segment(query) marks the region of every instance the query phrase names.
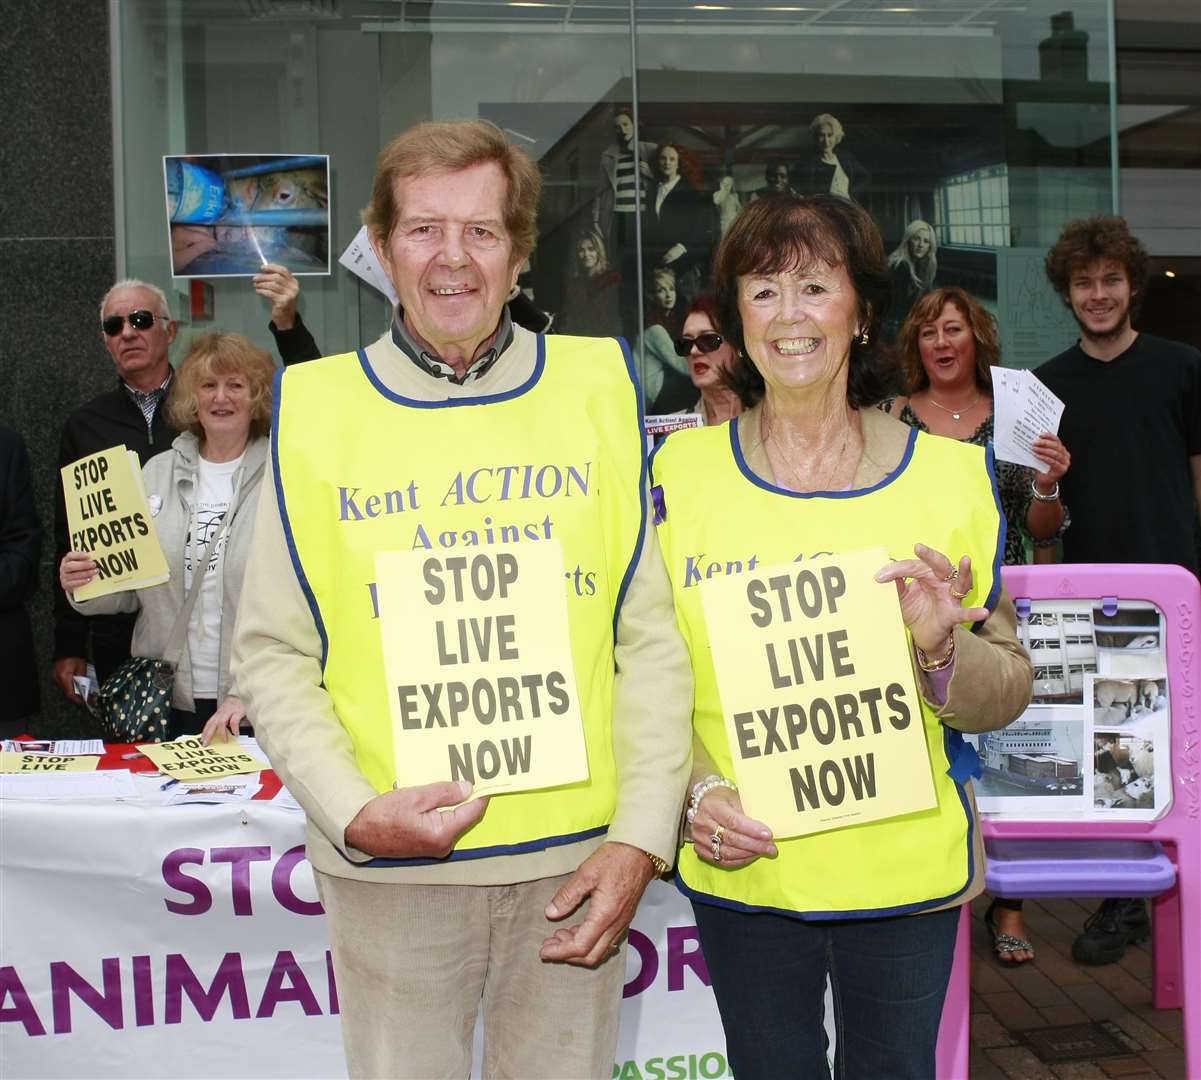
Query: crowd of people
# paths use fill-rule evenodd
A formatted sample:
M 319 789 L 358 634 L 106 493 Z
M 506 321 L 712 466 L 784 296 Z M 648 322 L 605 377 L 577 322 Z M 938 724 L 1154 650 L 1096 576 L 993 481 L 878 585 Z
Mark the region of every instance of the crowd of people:
M 1046 260 L 1048 278 L 1080 326 L 1080 339 L 1037 373 L 1065 405 L 1060 431 L 1035 440 L 1040 470 L 992 462 L 992 366 L 1004 361 L 993 316 L 963 288 L 935 288 L 935 231 L 915 221 L 892 255 L 854 192 L 867 179 L 832 115 L 814 118 L 812 160 L 769 163 L 764 186 L 717 236 L 687 231 L 698 218 L 677 147 L 643 143 L 623 113 L 594 222 L 578 242 L 557 333 L 538 334 L 511 302 L 537 237 L 538 167 L 486 121 L 426 122 L 401 133 L 380 152 L 364 223 L 400 300 L 386 333 L 357 354 L 352 343 L 324 358 L 297 313 L 298 285 L 281 267 L 256 276 L 285 369 L 240 334 L 216 330 L 197 336 L 174 371 L 168 358 L 177 327 L 162 291 L 141 281 L 118 281 L 100 301 L 100 328 L 118 383 L 65 419 L 61 464 L 120 443 L 137 453 L 170 581 L 89 601 L 72 596 L 95 572 L 91 554 L 71 549 L 61 491 L 56 504 L 54 681 L 72 702 L 90 662 L 102 683 L 134 657 L 177 654 L 171 712 L 153 738 L 252 732 L 307 814 L 307 852 L 328 919 L 349 1072 L 355 1076 L 463 1076 L 469 1072 L 473 1023 L 483 1002 L 485 1075 L 606 1076 L 612 1072 L 628 925 L 648 883 L 671 870 L 693 906 L 734 1072 L 741 1078 L 825 1074 L 823 992 L 833 980 L 840 1076 L 930 1077 L 960 908 L 983 890 L 984 855 L 963 735 L 1005 727 L 1029 704 L 1033 673 L 998 566 L 1028 561 L 1173 562 L 1198 572 L 1194 527 L 1201 476 L 1201 352 L 1133 329 L 1150 270 L 1144 248 L 1116 216 L 1068 222 Z M 479 799 L 465 780 L 398 787 L 379 621 L 368 599 L 378 551 L 412 549 L 414 516 L 430 537 L 476 525 L 479 505 L 415 495 L 503 461 L 587 462 L 603 481 L 575 500 L 528 489 L 522 513 L 552 525 L 566 565 L 587 568 L 588 589 L 568 588 L 566 609 L 590 779 L 562 787 Z M 743 810 L 691 553 L 728 566 L 752 550 L 763 565 L 879 545 L 894 554 L 875 575 L 897 592 L 935 791 L 932 810 L 783 839 Z M 23 606 L 36 579 L 40 543 L 27 460 L 19 436 L 0 428 L 0 634 L 30 672 L 35 651 Z M 635 210 L 654 260 L 644 342 L 659 358 L 645 405 L 696 413 L 703 423 L 667 437 L 646 473 L 639 380 L 609 326 L 627 304 Z M 1074 946 L 1082 963 L 1110 963 L 1149 932 L 1144 902 L 1117 897 L 1102 904 Z M 1034 956 L 1019 903 L 1000 901 L 987 914 L 999 961 L 1014 965 Z M 36 722 L 36 686 L 6 674 L 0 716 L 10 735 Z M 409 513 L 363 515 L 345 495 L 348 476 L 359 489 L 407 496 Z M 883 332 L 899 291 L 908 295 L 894 351 Z

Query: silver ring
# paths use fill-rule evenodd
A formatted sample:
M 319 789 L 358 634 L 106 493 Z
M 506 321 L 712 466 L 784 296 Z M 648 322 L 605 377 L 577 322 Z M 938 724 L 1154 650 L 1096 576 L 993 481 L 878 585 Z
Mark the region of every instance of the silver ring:
M 941 579 L 942 582 L 950 584 L 957 580 L 959 575 L 958 567 L 952 566 L 951 570 L 946 576 Z

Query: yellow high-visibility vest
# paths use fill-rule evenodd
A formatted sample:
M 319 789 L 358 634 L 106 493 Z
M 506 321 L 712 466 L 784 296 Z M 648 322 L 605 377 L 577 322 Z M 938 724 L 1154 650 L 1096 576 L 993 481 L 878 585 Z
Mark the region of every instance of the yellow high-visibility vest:
M 374 586 L 374 555 L 389 550 L 466 554 L 482 543 L 536 543 L 553 538 L 561 542 L 572 655 L 588 756 L 589 780 L 556 788 L 494 797 L 480 821 L 461 836 L 449 858 L 468 858 L 535 850 L 604 833 L 617 801 L 611 734 L 615 629 L 618 611 L 644 537 L 646 458 L 641 432 L 639 392 L 628 352 L 614 339 L 539 337 L 534 373 L 516 390 L 491 396 L 432 402 L 404 398 L 384 387 L 362 350 L 288 368 L 277 377 L 273 446 L 277 497 L 293 563 L 324 645 L 323 678 L 338 718 L 351 738 L 358 766 L 378 792 L 389 790 L 395 779 L 393 735 Z M 373 866 L 411 861 L 376 859 Z
M 919 541 L 944 553 L 955 563 L 964 553 L 972 557 L 973 587 L 963 605 L 993 607 L 999 594 L 1005 525 L 993 476 L 991 450 L 912 430 L 900 464 L 870 489 L 801 494 L 774 486 L 753 474 L 741 455 L 736 420 L 724 426 L 676 431 L 659 447 L 652 460 L 652 492 L 659 507 L 658 533 L 673 587 L 677 619 L 691 655 L 695 681 L 694 729 L 722 775 L 734 776 L 698 586 L 708 577 L 881 545 L 895 558 L 910 558 Z M 938 803 L 930 810 L 777 841 L 778 855 L 732 869 L 700 860 L 690 842 L 682 847 L 677 868 L 682 890 L 698 899 L 752 911 L 763 910 L 812 918 L 866 917 L 916 911 L 950 902 L 973 880 L 972 816 L 962 773 L 962 737 L 943 725 L 924 699 L 921 710 Z

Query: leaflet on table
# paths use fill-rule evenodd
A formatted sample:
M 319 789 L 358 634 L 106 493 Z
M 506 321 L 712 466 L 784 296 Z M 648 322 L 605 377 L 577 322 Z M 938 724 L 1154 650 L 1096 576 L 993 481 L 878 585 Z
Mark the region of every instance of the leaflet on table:
M 0 750 L 7 752 L 93 755 L 102 756 L 106 750 L 101 739 L 66 739 L 44 740 L 26 739 L 28 740 L 3 740 L 0 744 Z
M 34 800 L 106 799 L 133 798 L 137 796 L 137 789 L 131 773 L 126 769 L 80 772 L 20 774 L 0 773 L 0 798 Z
M 137 748 L 155 763 L 166 777 L 182 781 L 208 781 L 221 776 L 251 773 L 270 768 L 269 764 L 234 740 L 215 740 L 206 747 L 198 736 L 188 736 L 168 742 L 142 745 Z
M 183 783 L 171 788 L 163 801 L 163 805 L 173 805 L 193 803 L 215 803 L 238 802 L 252 799 L 261 789 L 262 785 L 257 780 L 250 782 L 229 781 L 225 782 L 197 782 Z
M 927 809 L 937 802 L 909 645 L 894 584 L 876 582 L 873 574 L 890 560 L 880 548 L 758 569 L 754 573 L 710 578 L 699 586 L 728 743 L 745 813 L 767 824 L 778 838 L 789 838 Z
M 136 454 L 119 445 L 82 458 L 62 468 L 61 473 L 71 550 L 90 553 L 96 565 L 96 577 L 73 593 L 75 600 L 85 600 L 126 590 L 144 588 L 167 581 L 170 573 L 153 525 L 153 517 L 148 506 Z
M 1046 470 L 1046 464 L 1033 453 L 1033 439 L 1046 432 L 1057 434 L 1064 405 L 1031 371 L 994 366 L 990 368 L 993 383 L 994 425 L 993 447 L 996 459 L 1027 466 L 1041 472 Z
M 590 775 L 574 669 L 568 618 L 568 590 L 576 591 L 565 571 L 560 541 L 554 539 L 536 544 L 480 545 L 468 555 L 435 555 L 423 550 L 377 553 L 376 581 L 383 660 L 392 719 L 396 782 L 402 787 L 432 782 L 467 780 L 476 796 L 534 790 L 582 781 Z

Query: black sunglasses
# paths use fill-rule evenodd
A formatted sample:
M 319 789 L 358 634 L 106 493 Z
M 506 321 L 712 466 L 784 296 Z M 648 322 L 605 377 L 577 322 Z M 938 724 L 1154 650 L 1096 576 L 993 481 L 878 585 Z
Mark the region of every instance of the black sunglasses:
M 101 325 L 105 334 L 109 336 L 116 336 L 122 331 L 126 318 L 134 329 L 141 331 L 149 329 L 157 319 L 169 321 L 166 316 L 157 316 L 152 312 L 146 309 L 137 309 L 124 316 L 117 314 L 111 315 L 103 319 Z
M 687 357 L 690 353 L 694 344 L 702 353 L 707 354 L 714 352 L 723 344 L 724 338 L 715 331 L 709 331 L 699 334 L 695 338 L 683 336 L 674 341 L 674 348 L 677 355 L 681 357 Z

